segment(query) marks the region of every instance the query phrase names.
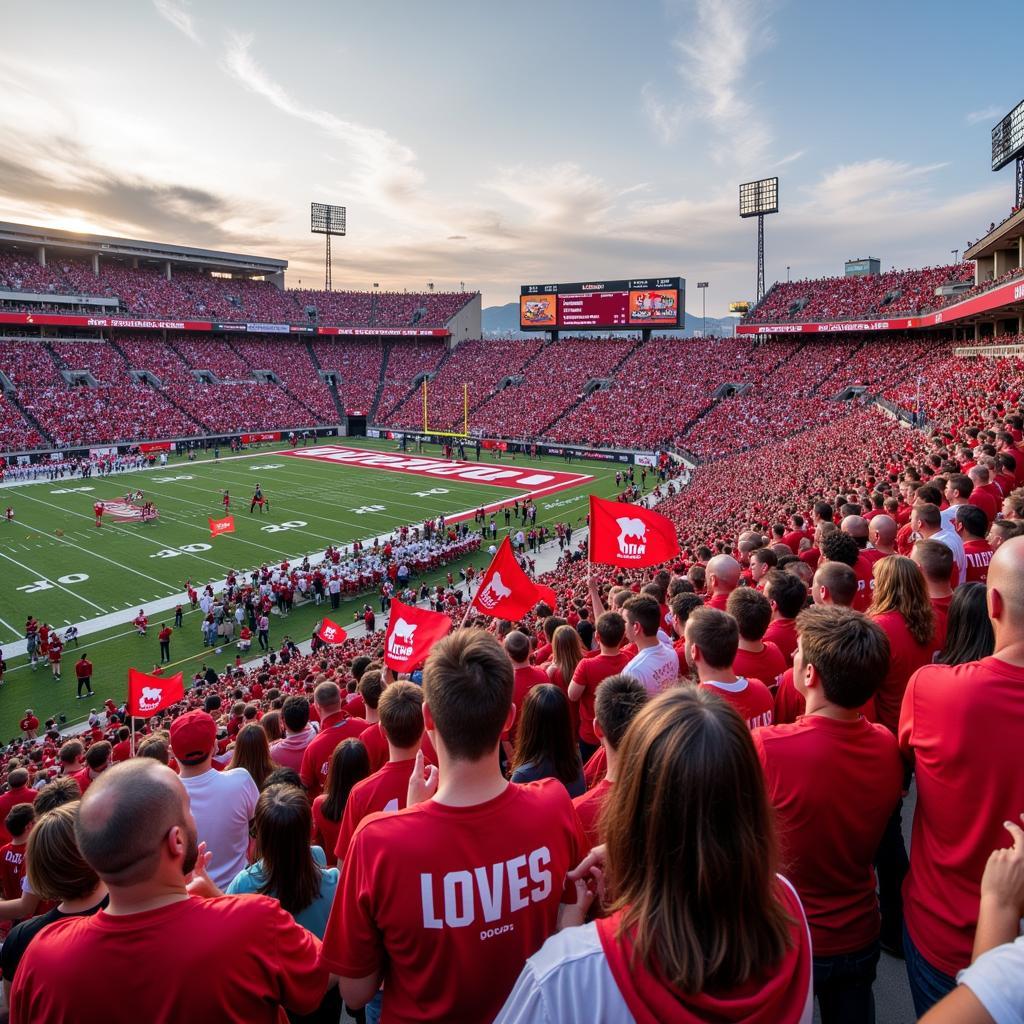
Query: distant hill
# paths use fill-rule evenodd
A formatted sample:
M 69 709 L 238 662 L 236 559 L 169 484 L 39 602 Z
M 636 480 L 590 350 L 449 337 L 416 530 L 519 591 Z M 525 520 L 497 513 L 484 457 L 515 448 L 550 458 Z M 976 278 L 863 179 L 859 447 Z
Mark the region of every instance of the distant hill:
M 519 304 L 514 302 L 499 306 L 485 307 L 482 312 L 482 330 L 485 337 L 502 336 L 528 337 L 531 332 L 519 332 Z M 730 317 L 718 318 L 708 316 L 706 321 L 708 334 L 732 335 L 735 319 Z M 685 313 L 685 330 L 681 332 L 675 331 L 658 331 L 659 334 L 693 336 L 695 331 L 700 333 L 702 325 L 701 316 Z

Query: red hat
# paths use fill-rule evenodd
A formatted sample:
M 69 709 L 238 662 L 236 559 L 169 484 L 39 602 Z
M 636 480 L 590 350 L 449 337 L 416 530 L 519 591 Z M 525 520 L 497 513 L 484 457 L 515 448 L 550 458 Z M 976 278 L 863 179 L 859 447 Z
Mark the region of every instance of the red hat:
M 172 724 L 170 730 L 170 743 L 175 757 L 179 762 L 186 763 L 200 761 L 209 756 L 214 746 L 217 730 L 216 723 L 210 714 L 202 710 L 192 710 L 178 717 Z

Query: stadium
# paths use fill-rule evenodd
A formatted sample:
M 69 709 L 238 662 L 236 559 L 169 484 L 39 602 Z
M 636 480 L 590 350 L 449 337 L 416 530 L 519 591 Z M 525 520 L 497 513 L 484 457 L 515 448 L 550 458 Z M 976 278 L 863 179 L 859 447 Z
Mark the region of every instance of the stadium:
M 185 226 L 148 239 L 20 221 L 0 221 L 0 963 L 10 1021 L 468 1021 L 970 1022 L 1016 1020 L 1023 1012 L 1024 790 L 1016 760 L 1024 703 L 1024 100 L 991 127 L 991 166 L 1014 199 L 947 262 L 900 269 L 873 256 L 846 260 L 842 275 L 766 278 L 765 235 L 786 218 L 786 173 L 736 181 L 734 219 L 756 220 L 757 244 L 729 254 L 757 286 L 712 332 L 685 308 L 709 283 L 677 259 L 562 283 L 588 269 L 550 261 L 513 287 L 518 324 L 501 335 L 487 328 L 484 290 L 334 287 L 347 276 L 339 253 L 357 207 L 312 202 L 309 217 L 325 287 L 309 287 L 276 241 L 239 252 L 201 246 Z M 188 6 L 156 2 L 159 14 L 191 39 Z M 97 978 L 120 975 L 137 961 L 121 993 L 95 995 Z

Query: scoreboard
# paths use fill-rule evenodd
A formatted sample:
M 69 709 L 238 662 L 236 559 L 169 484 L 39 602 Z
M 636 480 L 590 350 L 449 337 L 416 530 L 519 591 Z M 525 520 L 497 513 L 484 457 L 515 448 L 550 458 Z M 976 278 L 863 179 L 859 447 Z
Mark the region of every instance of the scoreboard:
M 685 280 L 679 277 L 651 278 L 521 286 L 520 303 L 520 329 L 525 330 L 614 330 L 646 328 L 680 329 L 683 325 L 685 302 Z

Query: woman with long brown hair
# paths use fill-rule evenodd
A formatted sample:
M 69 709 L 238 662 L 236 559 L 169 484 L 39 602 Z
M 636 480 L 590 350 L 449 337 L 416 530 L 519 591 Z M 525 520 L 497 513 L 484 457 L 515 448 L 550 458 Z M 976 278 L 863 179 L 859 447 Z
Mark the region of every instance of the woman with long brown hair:
M 249 723 L 242 727 L 235 738 L 233 752 L 229 769 L 243 768 L 248 771 L 258 789 L 263 790 L 267 776 L 278 767 L 271 757 L 268 736 L 258 723 Z
M 326 853 L 333 855 L 336 846 L 342 818 L 352 787 L 370 774 L 370 763 L 366 748 L 358 738 L 348 738 L 336 747 L 331 757 L 324 793 L 316 797 L 312 807 L 314 843 L 322 847 Z
M 567 624 L 556 628 L 552 638 L 552 653 L 551 660 L 545 668 L 550 682 L 559 687 L 567 696 L 569 686 L 572 681 L 577 666 L 584 658 L 585 650 L 581 637 L 574 627 Z M 579 725 L 579 701 L 570 701 L 570 719 L 573 735 L 577 736 Z
M 708 690 L 686 687 L 663 692 L 637 714 L 619 748 L 620 772 L 601 817 L 601 830 L 607 842 L 573 874 L 577 879 L 592 862 L 603 863 L 603 881 L 609 897 L 605 918 L 556 933 L 528 962 L 497 1020 L 503 1024 L 585 1024 L 629 1020 L 647 1024 L 725 1020 L 802 1024 L 812 1020 L 812 961 L 809 932 L 799 899 L 791 885 L 777 874 L 778 850 L 760 763 L 747 726 L 733 709 Z M 581 923 L 590 901 L 585 881 L 578 880 L 576 907 L 562 919 Z
M 571 797 L 582 796 L 586 789 L 581 760 L 572 723 L 569 701 L 565 693 L 554 684 L 537 684 L 528 693 L 524 701 L 519 722 L 513 759 L 511 781 L 515 783 L 531 782 L 546 778 L 555 778 L 562 782 Z

